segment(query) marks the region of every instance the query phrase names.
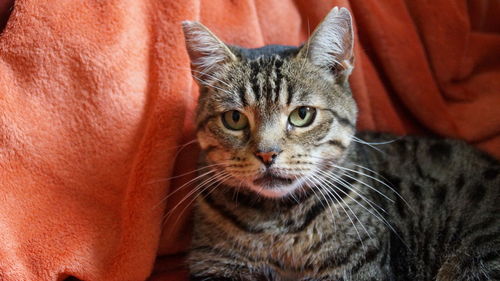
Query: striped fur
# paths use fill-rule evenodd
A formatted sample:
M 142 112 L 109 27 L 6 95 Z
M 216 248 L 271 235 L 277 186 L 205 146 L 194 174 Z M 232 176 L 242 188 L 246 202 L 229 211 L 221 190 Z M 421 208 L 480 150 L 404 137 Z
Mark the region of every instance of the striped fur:
M 334 9 L 303 47 L 267 46 L 256 50 L 225 45 L 199 23 L 186 22 L 184 28 L 194 74 L 201 88 L 197 115 L 198 139 L 202 149 L 197 201 L 194 222 L 195 226 L 188 264 L 193 280 L 500 280 L 500 239 L 499 208 L 496 202 L 500 197 L 500 163 L 459 141 L 411 137 L 397 138 L 388 134 L 355 132 L 357 109 L 347 82 L 352 63 L 352 31 L 350 15 L 345 9 Z M 316 108 L 316 116 L 311 125 L 304 127 L 291 126 L 289 115 L 301 105 Z M 248 128 L 231 131 L 222 121 L 223 112 L 236 110 L 248 117 Z M 256 156 L 258 151 L 276 151 L 276 158 L 272 164 L 265 164 Z M 279 179 L 260 184 L 267 174 Z M 336 45 L 333 52 L 324 49 L 329 45 Z M 369 143 L 383 143 L 375 148 Z

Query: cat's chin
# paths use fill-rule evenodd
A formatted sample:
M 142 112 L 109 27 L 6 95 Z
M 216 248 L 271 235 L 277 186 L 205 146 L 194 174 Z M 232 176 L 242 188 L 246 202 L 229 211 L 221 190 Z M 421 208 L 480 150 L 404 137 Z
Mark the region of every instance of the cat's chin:
M 285 197 L 290 194 L 296 191 L 300 186 L 300 180 L 295 180 L 279 178 L 275 178 L 269 179 L 263 178 L 257 180 L 252 184 L 248 185 L 248 188 L 262 196 L 269 198 L 280 198 Z
M 260 186 L 253 185 L 249 186 L 250 189 L 255 192 L 262 196 L 269 198 L 280 198 L 285 197 L 293 192 L 297 189 L 298 185 L 294 184 L 290 185 L 284 186 L 279 186 L 271 188 L 268 188 Z

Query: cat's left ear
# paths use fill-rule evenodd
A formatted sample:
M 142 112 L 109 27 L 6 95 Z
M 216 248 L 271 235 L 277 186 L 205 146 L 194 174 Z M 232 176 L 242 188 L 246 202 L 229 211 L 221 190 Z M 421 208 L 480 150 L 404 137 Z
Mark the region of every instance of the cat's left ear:
M 315 30 L 308 41 L 302 46 L 298 56 L 304 57 L 309 59 L 311 63 L 320 67 L 330 70 L 335 75 L 337 80 L 341 83 L 345 83 L 352 71 L 354 65 L 353 46 L 353 35 L 352 20 L 350 12 L 345 8 L 334 7 L 328 14 Z
M 238 59 L 229 48 L 206 27 L 200 23 L 189 21 L 183 21 L 182 25 L 185 37 L 187 50 L 191 60 L 191 67 L 194 75 L 197 79 L 198 83 L 202 83 L 208 77 L 212 76 L 214 72 L 218 71 L 222 65 L 231 61 L 235 61 Z

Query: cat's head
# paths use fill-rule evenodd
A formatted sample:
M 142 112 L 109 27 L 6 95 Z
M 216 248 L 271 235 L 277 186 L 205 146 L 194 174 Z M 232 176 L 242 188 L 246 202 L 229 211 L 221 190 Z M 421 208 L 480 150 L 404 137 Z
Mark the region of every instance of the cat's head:
M 197 113 L 197 135 L 206 165 L 214 169 L 217 179 L 230 186 L 247 188 L 267 197 L 282 197 L 302 187 L 314 183 L 315 178 L 321 177 L 320 167 L 340 162 L 345 156 L 355 130 L 357 111 L 347 80 L 353 68 L 353 36 L 351 15 L 346 8 L 334 8 L 317 28 L 306 43 L 300 47 L 268 46 L 257 49 L 248 49 L 227 45 L 220 40 L 204 26 L 195 22 L 184 22 L 183 27 L 193 75 L 201 88 Z

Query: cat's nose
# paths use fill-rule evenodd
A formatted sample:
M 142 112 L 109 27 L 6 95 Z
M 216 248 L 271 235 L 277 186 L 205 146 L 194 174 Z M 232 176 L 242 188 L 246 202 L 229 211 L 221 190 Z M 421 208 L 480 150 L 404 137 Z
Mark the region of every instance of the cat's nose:
M 257 158 L 267 166 L 270 166 L 274 161 L 278 155 L 281 151 L 273 150 L 269 151 L 257 151 L 255 154 Z

